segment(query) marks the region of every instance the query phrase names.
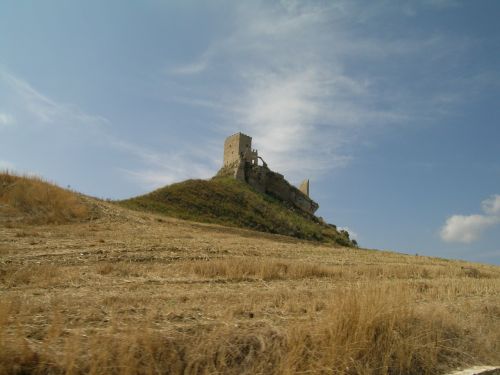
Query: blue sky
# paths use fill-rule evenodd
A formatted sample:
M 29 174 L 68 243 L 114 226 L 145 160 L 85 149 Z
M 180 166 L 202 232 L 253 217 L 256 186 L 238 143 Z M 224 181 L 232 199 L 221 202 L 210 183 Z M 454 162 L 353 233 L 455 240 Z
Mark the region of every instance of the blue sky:
M 0 168 L 35 174 L 90 195 L 107 198 L 126 198 L 186 178 L 207 178 L 215 174 L 221 164 L 223 139 L 238 130 L 253 136 L 254 145 L 272 169 L 283 173 L 293 184 L 310 176 L 312 197 L 321 204 L 317 215 L 350 231 L 366 247 L 500 264 L 500 39 L 500 2 L 436 0 L 408 1 L 178 1 L 146 0 L 140 1 L 0 0 Z

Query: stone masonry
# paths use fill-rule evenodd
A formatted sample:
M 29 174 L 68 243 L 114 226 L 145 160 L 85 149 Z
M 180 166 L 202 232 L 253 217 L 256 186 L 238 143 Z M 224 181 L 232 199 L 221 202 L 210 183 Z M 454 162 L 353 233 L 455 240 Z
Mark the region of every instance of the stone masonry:
M 307 179 L 302 182 L 299 188 L 292 186 L 281 174 L 271 171 L 263 159 L 259 156 L 257 150 L 252 149 L 252 137 L 241 133 L 237 133 L 226 138 L 224 145 L 224 155 L 223 166 L 217 175 L 228 175 L 248 184 L 259 191 L 273 196 L 281 200 L 292 204 L 307 213 L 312 214 L 318 209 L 319 205 L 309 197 L 309 180 Z M 259 159 L 263 163 L 259 166 Z

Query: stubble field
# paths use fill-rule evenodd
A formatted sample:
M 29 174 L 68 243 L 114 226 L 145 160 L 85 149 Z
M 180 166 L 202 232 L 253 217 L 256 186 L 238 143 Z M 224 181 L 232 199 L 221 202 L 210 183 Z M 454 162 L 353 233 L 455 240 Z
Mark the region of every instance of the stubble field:
M 100 218 L 80 223 L 57 225 L 29 225 L 13 222 L 0 224 L 0 374 L 218 374 L 435 374 L 468 365 L 500 363 L 500 267 L 380 251 L 335 247 L 278 236 L 213 225 L 196 223 L 130 211 L 99 201 Z

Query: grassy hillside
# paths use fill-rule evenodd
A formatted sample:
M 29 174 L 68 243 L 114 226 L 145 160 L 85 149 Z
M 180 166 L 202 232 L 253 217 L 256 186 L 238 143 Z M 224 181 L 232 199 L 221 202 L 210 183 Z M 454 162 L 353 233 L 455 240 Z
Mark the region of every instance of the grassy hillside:
M 334 226 L 323 223 L 318 219 L 267 195 L 259 193 L 246 184 L 230 178 L 216 178 L 211 180 L 190 180 L 170 185 L 147 194 L 120 202 L 122 206 L 133 209 L 159 213 L 183 219 L 234 226 L 272 233 L 287 235 L 303 239 L 316 240 L 335 243 L 345 246 L 353 246 L 346 232 L 338 232 Z
M 68 190 L 63 189 L 40 178 L 34 177 L 20 176 L 6 172 L 0 172 L 0 221 L 17 222 L 21 222 L 33 224 L 60 224 L 78 220 L 84 220 L 89 218 L 94 214 L 89 204 L 85 202 L 83 197 L 78 194 Z

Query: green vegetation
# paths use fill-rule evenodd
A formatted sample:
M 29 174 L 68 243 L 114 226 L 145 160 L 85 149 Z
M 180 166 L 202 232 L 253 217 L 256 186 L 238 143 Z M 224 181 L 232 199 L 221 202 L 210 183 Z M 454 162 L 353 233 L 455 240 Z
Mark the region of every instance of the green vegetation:
M 305 239 L 334 243 L 344 246 L 353 246 L 348 235 L 337 231 L 335 226 L 324 223 L 313 215 L 309 215 L 274 198 L 256 191 L 246 184 L 230 178 L 215 178 L 211 180 L 189 180 L 164 187 L 145 195 L 118 202 L 123 206 L 132 209 L 158 213 L 188 220 L 226 225 L 252 229 L 260 231 L 285 235 Z

